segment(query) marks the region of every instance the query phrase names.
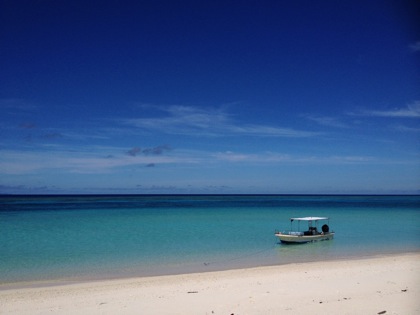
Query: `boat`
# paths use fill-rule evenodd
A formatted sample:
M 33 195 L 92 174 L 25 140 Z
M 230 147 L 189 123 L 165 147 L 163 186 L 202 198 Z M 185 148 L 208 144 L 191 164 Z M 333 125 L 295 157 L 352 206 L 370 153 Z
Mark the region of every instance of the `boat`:
M 330 231 L 329 224 L 329 217 L 303 217 L 299 218 L 291 218 L 291 230 L 282 232 L 276 231 L 274 235 L 279 238 L 282 243 L 291 244 L 296 244 L 313 242 L 320 241 L 329 240 L 333 239 L 334 235 L 334 231 Z M 300 230 L 300 222 L 307 222 L 308 226 L 308 229 L 304 231 Z M 297 222 L 297 230 L 293 230 L 293 222 Z M 321 221 L 322 225 L 321 230 L 318 230 L 318 221 Z

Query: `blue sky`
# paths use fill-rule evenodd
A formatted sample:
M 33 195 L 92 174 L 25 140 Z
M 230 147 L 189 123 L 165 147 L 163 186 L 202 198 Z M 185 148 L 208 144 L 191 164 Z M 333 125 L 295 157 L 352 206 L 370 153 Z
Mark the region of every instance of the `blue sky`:
M 21 1 L 1 0 L 0 5 L 0 193 L 272 193 L 420 193 L 420 32 L 417 22 L 420 17 L 419 5 L 412 1 L 50 1 Z

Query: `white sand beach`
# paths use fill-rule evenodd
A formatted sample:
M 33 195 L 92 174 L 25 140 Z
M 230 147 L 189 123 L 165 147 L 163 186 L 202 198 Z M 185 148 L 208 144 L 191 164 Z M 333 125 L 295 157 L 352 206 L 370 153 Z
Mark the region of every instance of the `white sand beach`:
M 0 314 L 185 314 L 357 314 L 420 314 L 420 253 L 409 254 L 360 259 L 305 263 L 205 273 L 99 281 L 48 286 L 35 286 L 28 288 L 15 288 L 0 286 Z

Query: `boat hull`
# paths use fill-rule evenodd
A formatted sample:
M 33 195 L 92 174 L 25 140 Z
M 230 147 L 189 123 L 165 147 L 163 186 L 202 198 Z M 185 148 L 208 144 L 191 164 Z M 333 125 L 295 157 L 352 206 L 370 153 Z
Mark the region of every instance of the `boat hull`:
M 333 239 L 334 235 L 334 233 L 330 233 L 313 235 L 292 235 L 279 232 L 274 235 L 279 238 L 282 243 L 297 244 L 313 242 L 328 240 L 329 240 Z

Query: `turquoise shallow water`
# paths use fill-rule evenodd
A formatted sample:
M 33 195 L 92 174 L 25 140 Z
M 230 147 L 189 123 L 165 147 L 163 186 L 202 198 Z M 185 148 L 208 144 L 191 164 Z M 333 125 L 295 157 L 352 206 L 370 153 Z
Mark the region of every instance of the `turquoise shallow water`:
M 234 268 L 342 258 L 420 251 L 420 196 L 0 196 L 0 283 L 27 281 L 64 279 L 77 280 L 208 271 Z M 274 236 L 275 229 L 284 230 L 290 228 L 289 218 L 300 216 L 330 216 L 330 228 L 336 232 L 335 240 L 294 246 L 280 244 Z

